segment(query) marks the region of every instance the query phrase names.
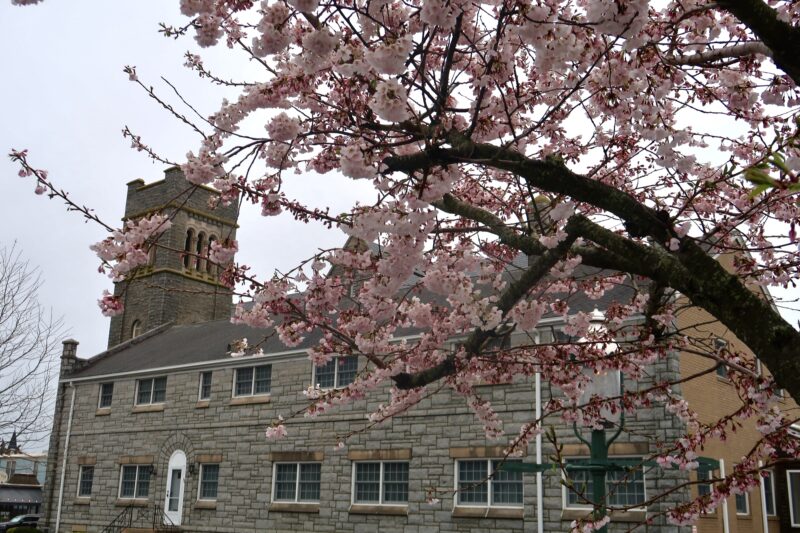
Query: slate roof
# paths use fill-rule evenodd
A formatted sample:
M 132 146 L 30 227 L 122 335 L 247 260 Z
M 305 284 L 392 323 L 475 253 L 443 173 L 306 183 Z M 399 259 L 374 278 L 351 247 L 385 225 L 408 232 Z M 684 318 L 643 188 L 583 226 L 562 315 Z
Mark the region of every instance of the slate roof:
M 300 346 L 289 350 L 271 330 L 257 329 L 233 323 L 226 319 L 186 325 L 166 324 L 108 350 L 86 361 L 83 368 L 72 373 L 68 379 L 97 377 L 112 374 L 140 371 L 183 365 L 208 363 L 229 358 L 229 344 L 236 339 L 247 338 L 251 346 L 267 337 L 261 347 L 265 354 L 301 352 L 317 343 L 321 336 L 318 331 L 308 334 Z M 634 293 L 634 288 L 629 285 L 619 285 L 604 294 L 600 299 L 592 300 L 582 294 L 572 296 L 569 300 L 571 314 L 581 311 L 588 313 L 596 309 L 604 310 L 613 302 L 629 303 Z M 527 258 L 522 256 L 515 259 L 508 271 L 509 277 L 521 272 L 527 263 Z M 578 278 L 595 276 L 603 272 L 598 269 L 579 265 L 575 273 Z M 446 305 L 445 296 L 420 293 L 420 299 L 432 300 L 441 305 Z M 397 336 L 406 336 L 418 334 L 419 330 L 398 331 Z M 550 313 L 543 318 L 553 318 L 556 314 Z M 404 286 L 414 280 L 410 278 Z

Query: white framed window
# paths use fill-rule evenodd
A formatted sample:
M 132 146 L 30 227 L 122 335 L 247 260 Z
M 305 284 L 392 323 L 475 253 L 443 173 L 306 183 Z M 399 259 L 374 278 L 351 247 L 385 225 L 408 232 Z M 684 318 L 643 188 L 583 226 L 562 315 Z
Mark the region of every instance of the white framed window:
M 100 384 L 99 393 L 98 404 L 98 408 L 110 408 L 113 400 L 113 382 L 109 383 L 104 383 Z
M 209 400 L 211 396 L 212 372 L 208 371 L 200 373 L 198 399 L 201 400 Z
M 166 390 L 167 376 L 137 380 L 136 405 L 144 405 L 164 403 L 166 398 Z
M 786 470 L 787 480 L 788 496 L 790 507 L 790 519 L 792 527 L 800 527 L 800 470 Z
M 745 492 L 745 493 L 735 495 L 735 506 L 737 515 L 750 515 L 749 502 L 749 493 Z
M 321 479 L 321 462 L 315 462 L 302 463 L 273 463 L 272 502 L 304 503 L 315 503 L 320 501 Z
M 131 330 L 131 338 L 135 338 L 139 336 L 142 332 L 142 325 L 141 321 L 137 320 L 135 320 L 132 325 Z
M 774 472 L 770 470 L 766 470 L 762 478 L 762 482 L 764 485 L 764 491 L 766 512 L 767 516 L 776 516 L 775 488 L 774 481 Z
M 408 505 L 408 497 L 409 463 L 398 461 L 367 461 L 353 463 L 352 490 L 352 504 L 381 505 Z
M 323 365 L 319 365 L 314 367 L 313 383 L 323 389 L 342 388 L 352 383 L 355 379 L 358 368 L 358 360 L 357 356 L 352 355 L 350 356 L 336 356 Z
M 236 368 L 234 374 L 233 397 L 245 396 L 265 395 L 270 393 L 271 385 L 271 365 L 260 365 L 262 366 Z
M 77 496 L 85 498 L 91 497 L 93 484 L 94 466 L 92 465 L 82 465 L 79 470 L 78 491 Z
M 152 469 L 152 465 L 123 465 L 121 469 L 119 490 L 118 494 L 120 499 L 147 498 L 149 494 L 150 480 Z
M 456 460 L 456 486 L 455 505 L 463 507 L 511 507 L 518 508 L 523 506 L 523 472 L 500 470 L 499 464 L 520 464 L 520 460 L 482 459 Z
M 606 503 L 610 506 L 631 509 L 637 508 L 642 509 L 646 501 L 645 480 L 644 472 L 641 465 L 633 465 L 631 469 L 607 472 L 605 480 L 606 486 Z M 592 507 L 593 479 L 591 474 L 588 470 L 572 469 L 567 471 L 573 488 L 563 487 L 563 499 L 565 508 L 574 508 L 583 509 Z M 576 458 L 566 460 L 567 465 L 576 464 L 587 460 Z M 615 459 L 640 460 L 640 458 L 624 457 L 611 457 L 611 462 Z
M 198 489 L 198 500 L 216 500 L 217 498 L 219 481 L 219 464 L 201 464 Z

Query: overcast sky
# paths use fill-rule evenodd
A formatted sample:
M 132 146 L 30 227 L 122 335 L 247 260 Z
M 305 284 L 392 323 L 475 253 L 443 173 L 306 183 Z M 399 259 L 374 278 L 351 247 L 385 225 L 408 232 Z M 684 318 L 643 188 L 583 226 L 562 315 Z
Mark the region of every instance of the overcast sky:
M 79 355 L 87 357 L 106 349 L 108 322 L 99 312 L 96 301 L 104 289 L 112 289 L 112 281 L 96 272 L 99 261 L 88 246 L 106 236 L 97 225 L 83 223 L 78 215 L 66 212 L 62 204 L 33 194 L 34 182 L 16 177 L 17 169 L 5 156 L 11 148 L 28 149 L 33 166 L 47 169 L 53 182 L 69 192 L 74 201 L 91 207 L 106 221 L 117 227 L 124 212 L 126 183 L 139 177 L 150 183 L 162 177 L 164 168 L 132 149 L 120 133 L 125 124 L 172 161 L 182 161 L 187 150 L 197 150 L 198 137 L 167 114 L 122 72 L 124 65 L 135 65 L 141 80 L 174 101 L 171 91 L 159 78 L 163 74 L 206 116 L 217 110 L 226 92 L 201 80 L 182 66 L 185 50 L 199 51 L 190 37 L 175 41 L 158 34 L 158 22 L 181 24 L 188 20 L 180 15 L 177 0 L 139 0 L 135 3 L 79 0 L 61 1 L 51 0 L 37 6 L 19 7 L 0 0 L 0 69 L 4 82 L 0 86 L 0 101 L 5 102 L 0 130 L 0 172 L 4 187 L 2 201 L 2 245 L 16 240 L 29 262 L 40 267 L 44 279 L 39 299 L 64 318 L 72 336 L 80 342 Z M 320 247 L 339 246 L 346 237 L 340 232 L 297 223 L 285 216 L 265 221 L 251 208 L 240 217 L 238 261 L 253 265 L 261 275 L 269 275 L 274 268 L 287 269 Z M 353 197 L 345 180 L 329 175 L 319 178 L 299 176 L 290 185 L 291 192 L 318 205 L 333 203 L 335 209 L 346 207 Z M 228 49 L 201 51 L 211 69 L 234 76 L 251 67 L 246 63 L 232 61 Z

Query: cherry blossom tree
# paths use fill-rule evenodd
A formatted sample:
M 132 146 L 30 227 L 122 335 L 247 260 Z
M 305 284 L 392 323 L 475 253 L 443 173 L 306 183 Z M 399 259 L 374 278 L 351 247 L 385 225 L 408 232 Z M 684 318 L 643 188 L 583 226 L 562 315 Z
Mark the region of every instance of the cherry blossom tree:
M 192 127 L 203 137 L 185 161 L 170 162 L 126 128 L 134 147 L 161 162 L 180 164 L 189 182 L 218 188 L 223 203 L 241 199 L 260 205 L 265 218 L 289 211 L 299 220 L 339 228 L 352 237 L 349 247 L 317 253 L 290 272 L 260 279 L 242 264 L 229 267 L 230 281 L 247 290 L 253 304 L 238 309 L 234 320 L 262 328 L 274 328 L 288 347 L 297 346 L 314 329 L 323 336 L 308 354 L 319 365 L 339 353 L 356 353 L 369 364 L 350 387 L 331 392 L 310 388 L 308 414 L 318 414 L 390 384 L 392 398 L 369 418 L 376 423 L 412 407 L 421 399 L 445 387 L 464 397 L 493 438 L 501 433 L 498 417 L 475 387 L 538 373 L 564 393 L 564 400 L 549 403 L 545 415 L 596 426 L 603 406 L 621 403 L 627 411 L 660 401 L 687 425 L 686 437 L 666 447 L 657 460 L 666 467 L 693 468 L 702 445 L 751 417 L 764 437 L 730 476 L 716 485 L 712 495 L 673 510 L 672 521 L 686 524 L 731 492 L 746 490 L 758 482 L 758 461 L 799 453 L 787 430 L 793 419 L 774 402 L 779 387 L 800 400 L 800 334 L 783 318 L 761 288 L 795 286 L 800 260 L 796 238 L 798 179 L 800 175 L 800 27 L 800 3 L 784 0 L 676 0 L 663 2 L 595 0 L 264 0 L 180 0 L 185 24 L 162 27 L 167 37 L 193 36 L 202 47 L 225 46 L 252 59 L 261 72 L 252 80 L 222 79 L 196 54 L 187 53 L 186 66 L 213 83 L 241 89 L 238 97 Z M 579 402 L 588 379 L 582 369 L 619 370 L 636 379 L 646 366 L 678 350 L 695 350 L 727 368 L 743 402 L 736 415 L 705 425 L 667 383 L 616 397 Z M 374 184 L 375 197 L 339 215 L 288 196 L 284 186 L 297 173 L 335 173 Z M 96 248 L 114 280 L 125 279 L 146 261 L 146 252 L 169 221 L 158 218 L 132 222 Z M 743 351 L 716 348 L 673 328 L 679 294 L 729 329 L 770 371 L 764 375 Z M 498 348 L 497 338 L 534 329 L 546 312 L 562 316 L 571 341 Z M 570 308 L 569 294 L 598 298 L 621 282 L 636 289 L 629 302 L 606 309 L 602 324 Z M 65 197 L 21 150 L 14 153 L 23 174 L 36 179 L 38 191 Z M 509 453 L 521 450 L 541 428 L 541 419 L 525 424 L 509 444 Z M 211 249 L 211 258 L 225 264 L 232 259 L 235 244 Z M 174 109 L 126 67 L 127 75 L 168 109 Z M 100 304 L 108 315 L 122 310 L 112 295 L 105 295 Z M 266 433 L 281 437 L 288 431 L 281 418 Z M 522 253 L 529 260 L 511 277 L 509 266 Z M 452 337 L 465 339 L 454 353 L 443 348 Z M 415 340 L 398 341 L 398 331 L 418 330 Z M 583 279 L 574 273 L 589 266 L 598 274 Z M 264 131 L 249 131 L 244 121 L 264 123 Z M 733 267 L 725 268 L 718 257 L 733 256 Z

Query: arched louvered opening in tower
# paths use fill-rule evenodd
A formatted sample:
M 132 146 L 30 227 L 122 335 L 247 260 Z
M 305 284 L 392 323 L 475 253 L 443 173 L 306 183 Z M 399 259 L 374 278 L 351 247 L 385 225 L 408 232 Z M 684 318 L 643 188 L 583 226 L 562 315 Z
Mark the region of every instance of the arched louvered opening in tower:
M 194 232 L 192 229 L 188 229 L 186 235 L 184 250 L 183 264 L 185 268 L 191 268 L 193 261 L 193 255 L 192 255 L 194 247 Z
M 201 272 L 204 271 L 206 262 L 203 258 L 207 252 L 206 250 L 207 246 L 206 240 L 206 236 L 204 232 L 198 233 L 195 251 L 196 253 L 196 258 L 195 269 Z
M 216 276 L 217 270 L 216 266 L 214 265 L 212 261 L 208 260 L 206 266 L 206 271 L 208 274 Z M 209 257 L 211 250 L 212 244 L 216 242 L 217 238 L 213 235 L 210 235 L 208 239 L 208 245 L 206 251 L 205 257 Z

